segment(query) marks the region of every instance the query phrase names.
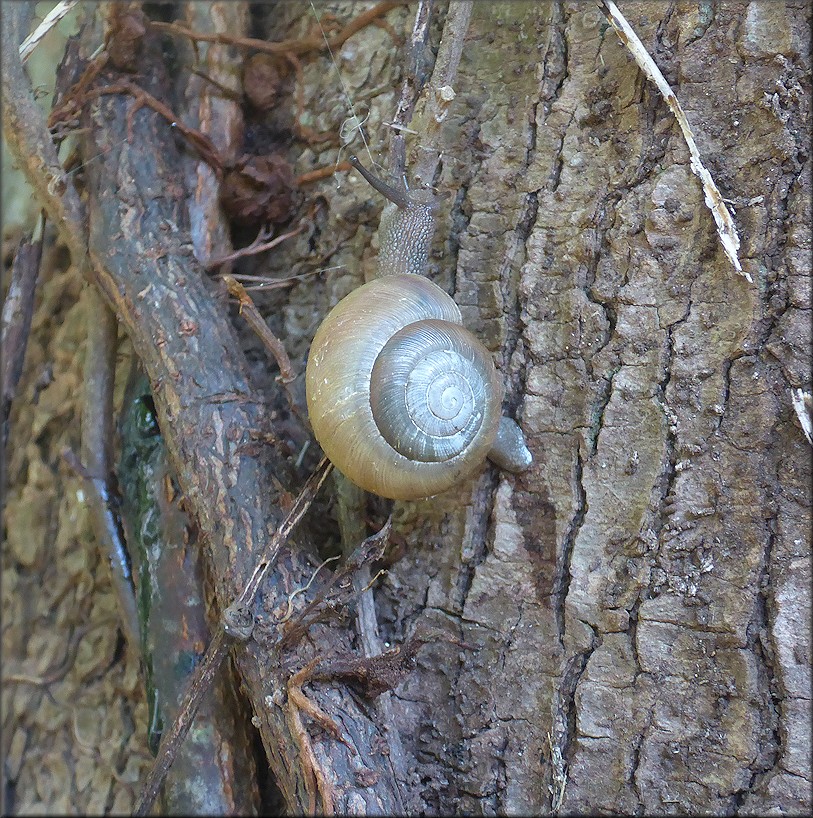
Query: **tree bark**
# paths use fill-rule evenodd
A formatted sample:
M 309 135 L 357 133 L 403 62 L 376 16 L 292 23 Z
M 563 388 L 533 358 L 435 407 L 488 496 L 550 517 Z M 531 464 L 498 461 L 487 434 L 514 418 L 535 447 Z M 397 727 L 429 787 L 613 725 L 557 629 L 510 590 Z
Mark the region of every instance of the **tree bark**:
M 395 504 L 406 555 L 391 567 L 376 600 L 384 638 L 398 641 L 420 614 L 458 626 L 474 652 L 427 648 L 417 669 L 392 698 L 407 753 L 414 758 L 428 812 L 517 813 L 613 811 L 627 813 L 803 811 L 810 808 L 810 648 L 810 451 L 791 407 L 791 387 L 810 388 L 809 31 L 802 3 L 652 3 L 620 5 L 684 106 L 706 165 L 733 206 L 742 241 L 741 261 L 755 283 L 737 275 L 722 251 L 675 119 L 596 7 L 586 3 L 475 3 L 448 119 L 443 126 L 444 163 L 437 187 L 452 196 L 439 217 L 432 277 L 456 296 L 467 324 L 494 351 L 507 385 L 506 409 L 518 415 L 535 456 L 533 469 L 515 479 L 489 468 L 468 484 L 425 503 Z M 328 277 L 325 308 L 372 272 L 375 252 L 359 251 L 359 234 L 340 255 L 348 267 Z M 368 122 L 374 156 L 384 155 L 387 97 L 373 101 Z M 351 95 L 363 93 L 358 53 L 337 58 Z M 344 186 L 331 200 L 330 224 L 344 225 Z M 411 144 L 413 163 L 421 151 L 418 135 Z

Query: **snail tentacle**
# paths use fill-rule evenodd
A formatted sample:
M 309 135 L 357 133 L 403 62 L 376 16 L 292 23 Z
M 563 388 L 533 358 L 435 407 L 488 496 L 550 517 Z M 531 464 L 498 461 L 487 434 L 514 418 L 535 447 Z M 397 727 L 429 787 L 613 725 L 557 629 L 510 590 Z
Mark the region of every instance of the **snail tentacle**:
M 377 276 L 408 274 L 425 275 L 435 229 L 435 215 L 438 199 L 431 190 L 409 191 L 391 186 L 377 177 L 361 164 L 356 157 L 351 157 L 350 162 L 374 189 L 382 193 L 389 201 L 382 213 L 378 230 L 379 250 Z
M 407 209 L 409 205 L 409 196 L 406 190 L 401 189 L 397 189 L 386 183 L 367 169 L 358 159 L 355 155 L 349 157 L 349 162 L 363 177 L 372 187 L 383 195 L 400 209 Z

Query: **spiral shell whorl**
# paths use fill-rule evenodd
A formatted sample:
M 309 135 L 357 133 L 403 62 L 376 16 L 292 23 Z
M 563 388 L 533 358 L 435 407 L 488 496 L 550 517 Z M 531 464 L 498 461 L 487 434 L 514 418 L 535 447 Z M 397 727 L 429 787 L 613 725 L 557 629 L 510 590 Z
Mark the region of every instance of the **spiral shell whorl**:
M 483 408 L 499 388 L 494 378 L 494 366 L 487 352 L 472 334 L 457 324 L 430 319 L 409 325 L 394 335 L 382 349 L 373 367 L 370 392 L 372 413 L 380 432 L 391 446 L 410 460 L 425 462 L 443 462 L 459 455 L 475 440 L 485 419 Z
M 412 274 L 379 278 L 353 291 L 330 312 L 314 338 L 306 374 L 308 410 L 317 440 L 337 467 L 362 488 L 394 499 L 417 499 L 439 493 L 457 483 L 483 461 L 497 434 L 502 389 L 488 351 L 461 325 L 461 313 L 451 298 L 429 280 Z M 417 412 L 422 432 L 400 431 L 390 421 L 402 411 Z M 462 378 L 452 374 L 451 363 L 463 367 Z M 428 356 L 418 352 L 428 340 Z M 452 421 L 448 430 L 442 424 Z M 417 367 L 404 362 L 409 358 Z

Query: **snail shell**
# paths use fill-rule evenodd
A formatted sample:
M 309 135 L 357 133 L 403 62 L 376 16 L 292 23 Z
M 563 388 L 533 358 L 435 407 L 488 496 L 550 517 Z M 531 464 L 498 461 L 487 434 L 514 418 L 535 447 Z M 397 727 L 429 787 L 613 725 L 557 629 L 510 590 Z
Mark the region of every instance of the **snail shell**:
M 314 434 L 328 457 L 348 478 L 366 490 L 392 499 L 419 499 L 449 489 L 481 464 L 494 444 L 500 424 L 502 387 L 489 352 L 462 324 L 461 313 L 451 297 L 426 278 L 414 274 L 388 275 L 359 287 L 334 307 L 316 333 L 307 365 L 306 386 L 308 410 Z

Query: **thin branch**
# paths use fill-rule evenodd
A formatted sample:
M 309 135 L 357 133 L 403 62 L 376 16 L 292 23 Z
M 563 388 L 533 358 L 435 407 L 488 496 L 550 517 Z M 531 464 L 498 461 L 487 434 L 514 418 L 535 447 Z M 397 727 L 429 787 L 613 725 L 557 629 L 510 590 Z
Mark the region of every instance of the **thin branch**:
M 2 46 L 3 129 L 6 141 L 14 157 L 51 219 L 55 222 L 75 264 L 85 273 L 89 273 L 85 214 L 72 180 L 65 172 L 58 158 L 56 147 L 49 137 L 44 114 L 33 98 L 30 82 L 22 68 L 19 53 L 19 45 L 29 3 L 9 4 L 3 9 Z M 109 358 L 104 363 L 94 358 L 92 365 L 92 384 L 88 384 L 86 403 L 98 411 L 99 429 L 91 429 L 87 423 L 90 484 L 97 502 L 92 503 L 100 542 L 109 542 L 119 556 L 111 561 L 124 630 L 130 645 L 138 646 L 138 626 L 131 580 L 125 568 L 123 538 L 118 518 L 112 511 L 109 483 L 112 431 L 112 371 Z M 92 333 L 97 333 L 102 348 L 110 344 L 111 321 L 115 338 L 115 319 L 105 306 L 90 324 Z M 105 348 L 101 355 L 115 356 L 115 342 L 111 350 Z
M 22 372 L 33 313 L 34 297 L 42 256 L 45 215 L 41 214 L 35 233 L 39 237 L 22 241 L 16 252 L 11 272 L 9 286 L 2 309 L 2 394 L 3 450 L 7 443 L 9 431 L 9 414 Z
M 128 111 L 128 123 L 131 127 L 133 117 L 143 107 L 148 107 L 164 118 L 170 126 L 176 128 L 192 145 L 201 157 L 212 169 L 219 178 L 223 176 L 224 166 L 222 157 L 208 136 L 182 122 L 170 108 L 144 89 L 127 80 L 123 80 L 106 86 L 88 89 L 80 94 L 72 94 L 57 108 L 52 111 L 47 122 L 52 129 L 59 123 L 77 114 L 78 110 L 90 100 L 106 95 L 129 94 L 135 98 L 135 105 Z
M 193 67 L 184 92 L 178 103 L 179 112 L 187 123 L 209 139 L 225 166 L 231 166 L 241 152 L 245 127 L 241 73 L 235 70 L 231 49 L 225 46 L 210 45 L 199 50 L 200 69 Z M 226 256 L 234 250 L 229 224 L 220 201 L 221 187 L 220 179 L 205 160 L 189 163 L 186 173 L 190 231 L 196 257 L 207 266 L 211 257 Z M 238 35 L 247 34 L 250 18 L 247 2 L 224 3 L 215 14 L 210 4 L 187 0 L 179 16 L 192 28 L 217 33 L 227 32 Z M 188 50 L 191 45 L 183 43 Z
M 402 133 L 409 131 L 409 125 L 420 93 L 426 81 L 426 57 L 433 0 L 419 0 L 409 44 L 406 50 L 408 62 L 393 120 L 389 125 L 395 132 L 391 140 L 389 154 L 389 171 L 394 178 L 401 179 L 405 170 L 405 138 Z
M 291 532 L 302 518 L 313 501 L 315 496 L 333 469 L 333 464 L 324 456 L 303 488 L 274 535 L 269 540 L 264 555 L 254 570 L 243 591 L 224 614 L 224 618 L 232 612 L 248 608 L 252 603 L 269 570 L 275 563 L 282 545 L 286 542 Z
M 237 103 L 242 104 L 243 96 L 242 90 L 238 91 L 229 88 L 194 66 L 189 66 L 190 73 L 202 79 L 206 82 L 216 87 L 221 92 L 222 96 Z
M 271 239 L 274 230 L 261 230 L 251 244 L 245 247 L 221 257 L 206 262 L 206 269 L 211 270 L 241 258 L 258 254 L 274 248 L 288 239 L 300 234 L 307 226 L 303 223 L 294 229 Z
M 302 676 L 314 663 L 309 663 L 302 671 L 290 677 L 287 686 L 287 703 L 286 710 L 289 729 L 298 746 L 301 768 L 307 772 L 309 780 L 307 787 L 309 798 L 307 814 L 313 815 L 317 813 L 316 795 L 319 794 L 322 804 L 322 812 L 327 815 L 335 813 L 335 791 L 329 777 L 315 755 L 311 739 L 302 722 L 300 711 L 306 712 L 335 738 L 342 738 L 336 724 L 321 709 L 314 705 L 304 696 L 299 683 Z
M 72 450 L 66 448 L 62 453 L 62 458 L 73 472 L 85 480 L 90 496 L 90 506 L 96 536 L 106 561 L 110 566 L 112 583 L 119 612 L 119 618 L 129 648 L 137 653 L 140 649 L 140 635 L 135 594 L 129 559 L 120 518 L 114 509 L 114 501 L 109 480 L 94 476 L 91 470 L 83 464 Z
M 295 502 L 269 542 L 266 550 L 243 591 L 223 614 L 223 626 L 218 628 L 179 705 L 177 716 L 170 728 L 163 735 L 155 761 L 148 775 L 133 814 L 142 817 L 150 812 L 164 779 L 171 766 L 200 706 L 229 650 L 233 637 L 245 641 L 250 635 L 254 615 L 248 614 L 249 625 L 243 630 L 235 630 L 234 622 L 246 622 L 246 616 L 267 573 L 275 563 L 280 550 L 313 501 L 319 489 L 333 467 L 324 457 L 299 494 Z
M 346 161 L 336 163 L 334 167 L 328 166 L 310 171 L 297 176 L 296 181 L 299 186 L 315 182 L 331 176 L 338 172 L 348 171 L 352 168 L 350 162 Z
M 334 476 L 334 484 L 337 500 L 337 511 L 343 551 L 347 556 L 361 542 L 366 538 L 366 492 L 337 471 Z M 371 579 L 370 566 L 365 562 L 353 576 L 354 590 L 360 595 L 356 618 L 356 628 L 364 655 L 369 657 L 380 654 L 384 648 L 379 639 L 372 591 L 363 591 Z
M 277 646 L 279 650 L 296 645 L 304 636 L 312 625 L 321 618 L 326 609 L 334 610 L 339 605 L 347 605 L 357 594 L 352 578 L 365 566 L 382 557 L 391 534 L 392 526 L 392 515 L 380 531 L 361 541 L 350 553 L 345 555 L 343 564 L 332 574 L 318 594 L 306 603 L 303 608 L 287 621 Z
M 752 283 L 752 278 L 748 272 L 743 270 L 738 255 L 740 243 L 735 224 L 719 190 L 708 171 L 703 164 L 689 123 L 679 101 L 658 67 L 632 28 L 612 0 L 597 0 L 600 8 L 613 26 L 622 42 L 628 49 L 647 78 L 654 83 L 676 118 L 689 150 L 691 159 L 690 166 L 693 173 L 701 180 L 706 205 L 712 213 L 723 249 L 736 271 Z
M 243 274 L 235 273 L 233 277 L 241 283 L 247 283 L 251 286 L 244 286 L 245 292 L 268 290 L 287 287 L 312 276 L 320 274 L 323 270 L 312 270 L 304 273 L 289 276 L 282 278 L 275 278 L 263 275 Z
M 283 344 L 271 331 L 251 298 L 240 283 L 232 275 L 224 275 L 223 279 L 226 284 L 230 294 L 238 299 L 240 306 L 240 313 L 260 338 L 279 366 L 281 379 L 284 384 L 289 383 L 297 377 Z
M 297 588 L 289 595 L 286 603 L 287 607 L 285 614 L 277 621 L 277 625 L 283 624 L 291 618 L 294 612 L 293 600 L 297 597 L 309 590 L 322 568 L 330 563 L 340 559 L 339 554 L 326 559 L 319 564 L 305 585 Z
M 385 650 L 379 635 L 374 595 L 372 589 L 371 558 L 361 562 L 352 575 L 353 589 L 358 598 L 355 621 L 358 638 L 364 658 L 380 656 Z M 338 518 L 344 554 L 348 555 L 357 543 L 364 541 L 366 533 L 365 517 L 367 493 L 337 471 L 334 480 L 336 488 Z M 374 702 L 389 749 L 387 757 L 396 778 L 404 782 L 408 776 L 408 762 L 396 723 L 390 692 L 386 691 Z M 389 535 L 390 520 L 384 530 Z
M 113 508 L 114 492 L 111 483 L 113 473 L 114 417 L 113 401 L 118 335 L 118 324 L 115 316 L 104 301 L 95 287 L 85 290 L 88 330 L 83 377 L 83 398 L 81 428 L 83 463 L 91 478 L 91 509 L 97 541 L 110 567 L 112 581 L 128 645 L 137 655 L 140 649 L 140 634 L 133 576 L 120 518 Z
M 280 371 L 279 379 L 285 390 L 291 410 L 295 415 L 300 416 L 295 397 L 290 388 L 290 384 L 297 378 L 284 345 L 272 332 L 244 287 L 232 275 L 225 275 L 221 279 L 226 283 L 229 293 L 239 300 L 240 313 L 259 338 L 276 361 Z
M 412 165 L 413 177 L 427 187 L 431 187 L 440 157 L 442 141 L 441 127 L 448 115 L 451 104 L 455 97 L 453 88 L 473 7 L 473 0 L 460 0 L 450 3 L 441 41 L 429 85 L 425 106 L 422 112 L 421 125 L 416 127 L 420 134 L 416 150 L 418 154 Z
M 150 812 L 166 775 L 175 759 L 176 755 L 190 728 L 204 697 L 208 692 L 222 663 L 229 651 L 230 643 L 223 630 L 219 629 L 212 638 L 204 658 L 198 666 L 180 704 L 178 713 L 169 730 L 163 733 L 157 756 L 149 773 L 133 812 L 133 816 L 144 816 Z

